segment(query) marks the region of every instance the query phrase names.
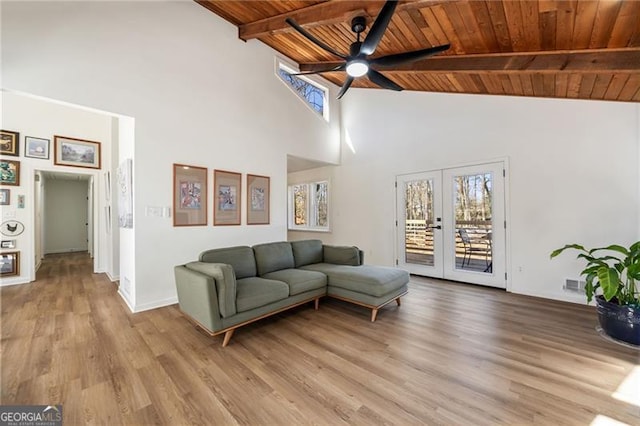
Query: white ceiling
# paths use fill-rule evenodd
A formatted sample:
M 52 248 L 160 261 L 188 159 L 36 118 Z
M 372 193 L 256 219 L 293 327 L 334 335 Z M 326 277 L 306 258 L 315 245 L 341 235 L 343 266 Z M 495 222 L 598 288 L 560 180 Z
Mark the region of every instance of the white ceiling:
M 333 165 L 331 164 L 322 162 L 314 160 L 311 160 L 299 157 L 288 155 L 287 158 L 287 172 L 290 173 L 302 171 L 322 167 Z
M 77 173 L 55 172 L 46 171 L 42 173 L 44 180 L 67 180 L 88 181 L 91 175 Z

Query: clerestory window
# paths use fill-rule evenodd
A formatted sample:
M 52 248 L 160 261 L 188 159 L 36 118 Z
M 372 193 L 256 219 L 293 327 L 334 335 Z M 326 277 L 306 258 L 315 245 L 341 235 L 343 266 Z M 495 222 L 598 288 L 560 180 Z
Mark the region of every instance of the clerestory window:
M 329 117 L 328 110 L 328 89 L 316 82 L 304 76 L 300 76 L 292 75 L 297 72 L 282 62 L 277 61 L 277 74 L 279 78 L 315 112 L 328 121 Z

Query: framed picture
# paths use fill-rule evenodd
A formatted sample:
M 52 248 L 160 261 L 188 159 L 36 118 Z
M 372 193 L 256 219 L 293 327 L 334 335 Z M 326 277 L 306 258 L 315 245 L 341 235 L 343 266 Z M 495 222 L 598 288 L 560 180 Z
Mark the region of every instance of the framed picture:
M 0 248 L 5 249 L 10 248 L 8 249 L 12 249 L 16 247 L 16 240 L 1 240 L 0 244 Z
M 173 189 L 174 193 L 173 200 L 173 222 L 174 226 L 207 226 L 207 211 L 208 202 L 207 193 L 207 177 L 208 169 L 203 167 L 199 167 L 180 164 L 173 164 Z
M 8 189 L 0 189 L 0 205 L 10 205 L 10 190 Z
M 67 137 L 55 135 L 54 138 L 54 164 L 60 165 L 99 169 L 101 168 L 101 143 L 97 142 Z
M 133 194 L 132 190 L 133 170 L 133 164 L 132 159 L 125 159 L 119 166 L 117 170 L 118 210 L 118 220 L 120 228 L 133 229 Z
M 29 136 L 25 136 L 25 157 L 28 157 L 42 159 L 50 159 L 50 140 L 48 139 L 38 138 Z
M 7 276 L 15 276 L 19 275 L 19 252 L 8 252 L 0 254 L 0 276 L 4 277 Z
M 262 224 L 269 224 L 270 220 L 270 177 L 255 175 L 247 174 L 247 225 Z
M 214 170 L 214 222 L 214 226 L 231 225 L 241 225 L 241 174 L 233 172 L 218 170 Z
M 10 131 L 6 130 L 0 130 L 0 155 L 19 156 L 19 132 Z
M 0 159 L 0 185 L 19 186 L 20 184 L 20 162 L 10 160 Z

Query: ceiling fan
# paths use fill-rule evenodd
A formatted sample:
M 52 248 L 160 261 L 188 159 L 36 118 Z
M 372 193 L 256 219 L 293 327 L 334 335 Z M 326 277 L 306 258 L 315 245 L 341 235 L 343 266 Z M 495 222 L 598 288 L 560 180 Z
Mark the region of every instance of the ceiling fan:
M 291 18 L 286 18 L 285 21 L 303 36 L 324 50 L 344 60 L 343 64 L 320 70 L 298 73 L 293 75 L 305 75 L 339 71 L 346 71 L 347 77 L 337 97 L 339 100 L 344 95 L 351 85 L 355 78 L 366 75 L 370 81 L 383 88 L 398 91 L 404 90 L 403 88 L 379 72 L 374 68 L 387 68 L 406 63 L 417 61 L 449 49 L 449 44 L 414 51 L 371 58 L 380 42 L 389 24 L 398 2 L 394 0 L 388 0 L 384 5 L 364 40 L 360 42 L 361 34 L 366 27 L 366 18 L 362 16 L 354 17 L 351 23 L 351 30 L 356 33 L 356 41 L 350 45 L 350 51 L 348 55 L 339 52 L 309 33 Z

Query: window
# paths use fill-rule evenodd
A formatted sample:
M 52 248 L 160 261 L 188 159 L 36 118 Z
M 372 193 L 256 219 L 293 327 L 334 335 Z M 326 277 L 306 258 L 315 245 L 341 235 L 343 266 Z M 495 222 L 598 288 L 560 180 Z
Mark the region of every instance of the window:
M 281 62 L 277 61 L 277 76 L 290 88 L 314 111 L 328 121 L 328 90 L 317 83 L 303 76 L 291 75 L 297 72 Z
M 289 186 L 289 229 L 302 230 L 329 231 L 329 183 L 325 181 L 299 184 Z

